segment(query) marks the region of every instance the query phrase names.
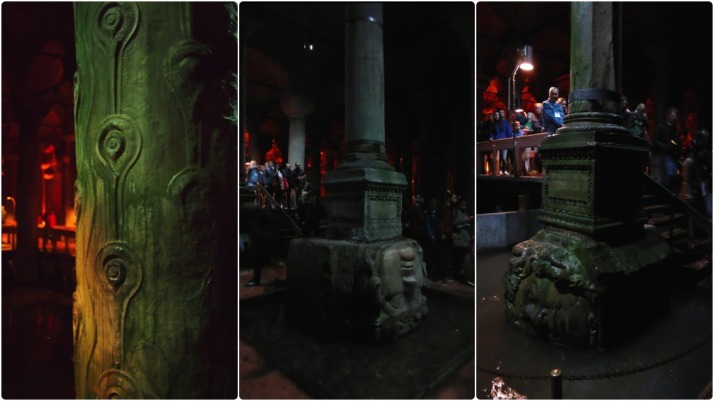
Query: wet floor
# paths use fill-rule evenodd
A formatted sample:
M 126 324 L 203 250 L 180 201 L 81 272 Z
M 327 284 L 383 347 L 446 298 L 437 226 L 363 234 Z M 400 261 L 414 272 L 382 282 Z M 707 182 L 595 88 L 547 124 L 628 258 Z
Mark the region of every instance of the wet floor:
M 38 286 L 15 286 L 7 291 L 3 290 L 2 309 L 2 397 L 8 399 L 75 399 L 72 334 L 72 318 L 71 295 L 59 291 Z
M 280 265 L 263 269 L 262 285 L 258 287 L 241 287 L 240 324 L 240 397 L 246 399 L 300 399 L 305 398 L 348 399 L 389 399 L 418 398 L 439 399 L 472 399 L 475 395 L 474 331 L 474 287 L 457 282 L 446 284 L 430 281 L 429 315 L 421 327 L 396 343 L 380 347 L 338 342 L 322 342 L 307 335 L 285 323 L 284 306 L 285 267 Z M 241 271 L 241 284 L 248 282 L 252 276 L 251 271 Z
M 603 351 L 575 349 L 551 344 L 517 330 L 505 321 L 502 278 L 511 256 L 509 249 L 479 253 L 477 262 L 477 397 L 489 399 L 493 379 L 500 376 L 507 386 L 530 398 L 552 398 L 551 382 L 548 376 L 552 368 L 560 368 L 564 379 L 562 389 L 564 398 L 589 399 L 668 399 L 697 398 L 712 382 L 712 297 L 711 278 L 687 281 L 674 278 L 668 294 L 669 307 L 660 311 L 658 317 L 637 333 Z
M 12 280 L 6 265 L 4 267 L 2 285 L 2 365 L 1 396 L 6 399 L 75 399 L 72 333 L 72 293 L 75 287 L 68 279 L 73 273 L 71 260 L 42 255 L 41 263 L 43 267 L 40 281 L 31 285 L 20 285 Z M 470 357 L 464 354 L 444 363 L 451 368 L 442 370 L 443 376 L 427 375 L 428 383 L 416 383 L 410 391 L 420 393 L 422 398 L 439 399 L 472 399 L 475 392 L 475 369 L 473 345 L 474 287 L 456 282 L 447 285 L 431 282 L 432 291 L 456 297 L 461 307 L 471 308 L 470 334 L 457 336 L 471 345 Z M 291 399 L 314 398 L 314 394 L 306 390 L 304 383 L 294 380 L 284 365 L 275 362 L 269 353 L 244 340 L 240 340 L 240 396 L 249 399 Z M 240 277 L 240 300 L 280 293 L 285 287 L 285 265 L 267 267 L 263 272 L 263 286 L 243 287 L 253 274 L 249 271 L 242 271 Z M 413 336 L 415 350 L 426 346 Z M 451 322 L 455 325 L 465 324 L 455 317 Z M 432 318 L 432 330 L 437 320 Z

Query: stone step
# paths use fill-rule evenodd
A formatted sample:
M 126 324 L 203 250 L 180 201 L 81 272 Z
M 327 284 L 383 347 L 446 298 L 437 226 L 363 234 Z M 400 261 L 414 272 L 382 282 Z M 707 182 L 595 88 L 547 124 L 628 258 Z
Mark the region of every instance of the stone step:
M 671 233 L 671 235 L 669 230 L 661 231 L 660 234 L 665 240 L 673 240 L 684 237 L 686 236 L 687 232 L 685 229 L 679 228 L 674 228 Z
M 689 263 L 683 265 L 682 268 L 684 268 L 692 270 L 701 270 L 709 268 L 711 268 L 711 261 L 708 256 L 703 258 L 700 258 Z
M 645 212 L 648 216 L 653 214 L 656 213 L 663 213 L 669 211 L 670 206 L 667 204 L 656 203 L 658 204 L 653 204 L 644 206 L 643 208 Z
M 686 217 L 683 213 L 676 213 L 673 215 L 667 214 L 657 217 L 651 217 L 647 223 L 655 226 L 660 227 L 668 223 L 673 220 L 676 222 Z

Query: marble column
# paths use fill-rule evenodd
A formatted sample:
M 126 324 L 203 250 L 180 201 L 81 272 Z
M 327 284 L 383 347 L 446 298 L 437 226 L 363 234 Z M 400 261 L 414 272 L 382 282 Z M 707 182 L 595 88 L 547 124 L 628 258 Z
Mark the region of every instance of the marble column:
M 76 213 L 77 217 L 76 288 L 73 297 L 75 387 L 77 398 L 233 399 L 238 396 L 237 278 L 238 235 L 236 227 L 238 196 L 238 135 L 236 90 L 231 81 L 237 72 L 235 18 L 238 6 L 233 3 L 122 3 L 74 2 L 77 71 L 75 77 L 75 114 L 77 158 Z
M 305 166 L 304 160 L 305 156 L 305 141 L 306 137 L 305 124 L 305 119 L 314 109 L 314 103 L 305 97 L 288 92 L 283 95 L 281 102 L 283 111 L 290 119 L 288 153 L 286 161 L 290 163 L 293 169 L 298 162 L 303 170 Z
M 327 238 L 302 238 L 291 241 L 288 259 L 287 304 L 289 320 L 317 336 L 330 338 L 343 337 L 380 342 L 389 341 L 410 332 L 420 324 L 427 312 L 426 299 L 421 292 L 426 284 L 426 270 L 422 250 L 415 240 L 401 237 L 401 201 L 406 182 L 404 175 L 395 171 L 386 161 L 384 115 L 384 74 L 382 34 L 382 5 L 377 3 L 369 4 L 348 3 L 346 31 L 346 128 L 347 152 L 343 162 L 334 170 L 325 175 L 324 182 L 328 212 Z
M 646 219 L 642 207 L 643 174 L 648 152 L 646 140 L 632 136 L 618 113 L 619 95 L 615 90 L 615 71 L 612 41 L 612 3 L 577 2 L 571 4 L 571 71 L 570 114 L 565 117 L 564 125 L 542 143 L 540 150 L 546 175 L 543 185 L 540 219 L 546 227 L 530 239 L 514 246 L 509 268 L 504 276 L 506 319 L 522 330 L 560 344 L 604 348 L 615 342 L 619 335 L 636 328 L 623 322 L 641 322 L 638 317 L 651 315 L 664 291 L 654 285 L 651 276 L 668 254 L 668 247 L 653 227 L 644 225 Z

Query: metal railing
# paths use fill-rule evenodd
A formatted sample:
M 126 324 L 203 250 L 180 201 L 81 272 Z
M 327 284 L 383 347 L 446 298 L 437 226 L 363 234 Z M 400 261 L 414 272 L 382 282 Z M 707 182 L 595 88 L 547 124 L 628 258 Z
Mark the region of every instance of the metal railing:
M 543 133 L 541 134 L 534 134 L 513 138 L 508 138 L 477 142 L 477 170 L 479 175 L 495 176 L 499 174 L 501 170 L 501 163 L 508 162 L 501 160 L 501 150 L 506 149 L 512 150 L 514 154 L 514 176 L 519 177 L 524 175 L 523 170 L 523 154 L 527 148 L 538 148 L 547 135 Z M 534 151 L 531 151 L 530 159 L 532 168 L 536 160 Z M 537 175 L 542 177 L 542 171 L 539 171 Z
M 687 217 L 689 225 L 687 229 L 690 232 L 694 226 L 705 231 L 708 235 L 708 239 L 711 240 L 712 234 L 712 220 L 681 199 L 677 193 L 673 192 L 646 173 L 642 173 L 645 175 L 645 181 L 647 186 L 654 189 L 657 196 L 660 196 L 669 206 L 670 223 L 669 232 L 669 241 L 671 246 L 673 230 L 674 232 L 674 215 L 676 211 L 684 212 Z
M 264 206 L 267 208 L 271 208 L 275 210 L 279 210 L 286 219 L 290 222 L 291 226 L 295 229 L 298 236 L 303 236 L 303 231 L 299 224 L 288 214 L 268 191 L 265 187 L 258 183 L 254 188 L 256 191 L 256 201 L 261 202 L 261 206 L 263 206 L 262 203 L 264 199 L 266 203 Z

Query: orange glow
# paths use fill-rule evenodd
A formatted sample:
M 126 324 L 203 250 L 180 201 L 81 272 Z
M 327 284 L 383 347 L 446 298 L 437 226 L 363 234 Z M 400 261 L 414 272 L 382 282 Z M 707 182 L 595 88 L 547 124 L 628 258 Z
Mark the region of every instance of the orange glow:
M 65 225 L 68 226 L 72 227 L 76 227 L 76 216 L 74 208 L 67 208 L 65 214 Z

